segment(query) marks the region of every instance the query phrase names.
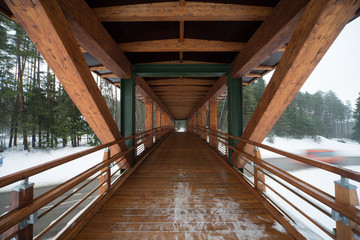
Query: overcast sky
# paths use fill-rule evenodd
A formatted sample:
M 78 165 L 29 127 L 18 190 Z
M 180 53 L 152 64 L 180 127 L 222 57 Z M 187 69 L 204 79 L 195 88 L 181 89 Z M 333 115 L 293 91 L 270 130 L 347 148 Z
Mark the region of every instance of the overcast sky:
M 359 73 L 360 69 L 360 17 L 355 20 L 345 26 L 345 27 L 312 73 L 301 89 L 302 92 L 314 93 L 319 90 L 326 92 L 332 89 L 342 101 L 350 100 L 354 108 L 355 106 L 355 100 L 359 97 L 360 87 L 360 77 Z M 263 78 L 268 82 L 271 77 L 272 73 L 270 73 Z

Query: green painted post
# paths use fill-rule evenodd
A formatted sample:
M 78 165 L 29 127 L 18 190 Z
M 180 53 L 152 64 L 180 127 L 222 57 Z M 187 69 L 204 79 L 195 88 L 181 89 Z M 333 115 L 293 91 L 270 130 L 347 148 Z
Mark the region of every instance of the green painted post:
M 124 138 L 130 136 L 135 135 L 135 76 L 131 79 L 121 79 L 121 132 Z M 129 148 L 135 145 L 135 139 L 133 138 L 125 142 Z M 130 152 L 132 161 L 131 164 L 133 166 L 135 163 L 135 150 Z
M 228 81 L 227 85 L 228 93 L 228 133 L 233 136 L 241 137 L 243 131 L 242 122 L 243 117 L 242 116 L 242 89 L 243 91 L 242 83 L 242 79 L 232 79 L 228 74 Z M 228 139 L 229 145 L 236 147 L 238 141 L 230 138 Z M 232 165 L 231 158 L 233 150 L 229 148 L 229 152 L 228 161 L 231 166 Z

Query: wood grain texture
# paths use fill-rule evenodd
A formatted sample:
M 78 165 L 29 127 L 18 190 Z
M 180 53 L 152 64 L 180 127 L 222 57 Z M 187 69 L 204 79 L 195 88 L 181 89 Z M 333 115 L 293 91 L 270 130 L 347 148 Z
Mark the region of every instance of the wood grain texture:
M 38 49 L 57 77 L 94 132 L 102 143 L 107 143 L 112 141 L 121 139 L 122 136 L 96 84 L 74 37 L 71 31 L 67 21 L 60 7 L 57 2 L 53 0 L 45 1 L 37 1 L 37 5 L 33 6 L 33 2 L 29 0 L 23 1 L 12 1 L 8 0 L 7 4 Z M 120 143 L 119 146 L 113 148 L 113 153 L 115 154 L 122 150 L 128 149 L 124 143 Z
M 151 98 L 165 111 L 172 116 L 172 115 L 166 107 L 158 97 L 153 91 L 142 77 L 136 77 L 136 84 L 138 89 L 145 97 L 147 96 Z
M 311 1 L 306 8 L 302 17 L 280 61 L 251 118 L 243 133 L 242 138 L 258 142 L 262 142 L 285 110 L 324 55 L 332 43 L 360 6 L 360 1 L 352 1 L 321 0 L 317 1 Z M 250 153 L 251 147 L 245 147 L 245 144 L 239 143 L 237 148 Z M 238 154 L 234 154 L 232 158 L 233 163 L 237 160 Z
M 131 78 L 131 64 L 127 58 L 120 50 L 113 39 L 88 6 L 84 0 L 73 0 L 69 1 L 65 0 L 58 0 L 59 4 L 66 13 L 66 16 L 70 27 L 77 41 L 81 47 L 85 49 L 95 58 L 115 74 L 121 78 L 125 78 L 126 79 Z
M 183 85 L 181 86 L 188 85 L 198 85 L 196 86 L 205 85 L 212 85 L 217 81 L 215 80 L 196 79 L 181 78 L 183 79 L 177 78 L 168 78 L 170 79 L 153 80 L 149 80 L 145 82 L 150 86 L 172 85 Z
M 191 39 L 179 39 L 171 39 L 161 40 L 143 41 L 135 42 L 119 43 L 118 45 L 121 51 L 126 52 L 226 52 L 241 51 L 246 44 L 242 42 L 237 42 L 217 41 L 213 40 Z
M 258 66 L 264 61 L 273 53 L 288 43 L 302 14 L 308 0 L 301 0 L 297 1 L 289 0 L 281 0 L 279 4 L 274 9 L 271 14 L 263 23 L 253 35 L 242 50 L 239 53 L 233 61 L 231 65 L 231 74 L 232 78 L 239 78 L 243 77 Z
M 270 14 L 273 9 L 272 7 L 268 7 L 245 5 L 197 2 L 188 2 L 184 5 L 180 6 L 179 2 L 165 2 L 161 3 L 153 3 L 129 5 L 95 8 L 92 9 L 101 22 L 142 21 L 262 21 Z
M 251 193 L 242 185 L 234 174 L 227 168 L 192 135 L 184 133 L 177 133 L 168 137 L 127 180 L 74 239 L 190 239 L 210 239 L 214 238 L 235 239 L 257 239 L 261 238 L 274 239 L 291 239 L 287 233 L 280 232 L 273 227 L 277 224 L 273 217 Z
M 219 96 L 226 91 L 227 78 L 225 75 L 224 77 L 220 77 L 207 93 L 198 105 L 194 107 L 193 111 L 191 113 L 188 117 L 189 117 L 203 105 L 212 97 L 217 97 Z

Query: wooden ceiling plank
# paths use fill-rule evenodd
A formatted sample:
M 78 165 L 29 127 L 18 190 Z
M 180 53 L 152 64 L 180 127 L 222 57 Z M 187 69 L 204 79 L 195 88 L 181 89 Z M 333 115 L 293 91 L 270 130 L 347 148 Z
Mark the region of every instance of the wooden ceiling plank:
M 242 136 L 243 138 L 258 142 L 262 142 L 296 95 L 304 83 L 320 61 L 330 46 L 353 15 L 360 6 L 360 1 L 353 0 L 349 1 L 323 0 L 313 0 L 308 5 L 292 37 L 282 58 L 279 63 L 246 128 Z M 251 152 L 250 147 L 239 144 L 238 147 Z M 237 160 L 237 155 L 233 155 L 232 161 Z
M 118 76 L 112 73 L 108 73 L 106 74 L 101 74 L 100 77 L 103 78 L 118 78 Z
M 212 97 L 217 97 L 224 93 L 226 91 L 227 77 L 225 76 L 221 77 L 220 77 L 213 86 L 207 93 L 201 101 L 192 111 L 188 117 L 188 119 L 201 107 Z
M 205 96 L 206 94 L 206 92 L 202 91 L 203 92 L 193 91 L 188 91 L 186 92 L 157 92 L 156 95 L 161 96 L 165 96 L 169 95 L 174 96 Z
M 129 42 L 123 43 L 119 43 L 118 45 L 121 51 L 126 52 L 210 52 L 232 52 L 241 51 L 247 43 L 241 42 L 233 42 L 210 40 L 185 38 L 183 41 L 176 39 L 155 40 L 147 41 Z
M 81 52 L 60 6 L 55 0 L 41 0 L 36 2 L 29 0 L 5 0 L 6 3 L 19 22 L 38 49 L 57 77 L 94 132 L 102 143 L 107 143 L 116 140 L 120 140 L 122 136 L 104 100 Z M 114 146 L 114 154 L 127 149 L 125 143 L 121 143 L 117 146 Z
M 92 9 L 95 14 L 101 22 L 123 22 L 132 21 L 130 22 L 139 21 L 263 21 L 266 17 L 270 15 L 273 9 L 272 7 L 230 4 L 199 2 L 186 2 L 186 4 L 182 6 L 177 2 L 163 2 L 159 3 L 152 3 L 116 6 L 96 8 Z
M 179 86 L 188 85 L 213 85 L 216 81 L 217 80 L 212 80 L 194 79 L 188 79 L 184 78 L 181 80 L 178 78 L 174 78 L 176 79 L 170 79 L 154 80 L 145 81 L 147 82 L 149 86 L 153 86 L 170 85 L 181 85 Z
M 253 35 L 243 49 L 239 53 L 233 61 L 231 65 L 231 74 L 232 78 L 240 78 L 245 76 L 267 59 L 270 55 L 288 43 L 303 12 L 308 0 L 300 0 L 296 1 L 290 0 L 281 0 L 267 19 L 263 23 Z
M 276 67 L 268 66 L 257 66 L 255 69 L 255 70 L 264 71 L 262 70 L 266 71 L 270 71 L 274 69 Z
M 58 1 L 64 11 L 72 31 L 77 41 L 82 48 L 86 49 L 86 51 L 110 70 L 114 74 L 121 78 L 131 78 L 131 64 L 127 58 L 117 46 L 115 42 L 95 15 L 84 0 L 73 0 L 71 1 L 63 0 Z
M 252 78 L 258 78 L 262 76 L 262 74 L 250 73 L 246 75 L 245 76 L 245 77 Z
M 90 67 L 90 71 L 109 71 L 108 68 L 102 65 L 97 65 L 99 66 L 92 66 Z
M 144 95 L 146 95 L 143 97 L 149 97 L 153 99 L 164 111 L 172 117 L 173 117 L 172 113 L 167 109 L 163 103 L 153 91 L 145 81 L 142 77 L 136 77 L 136 83 L 138 92 L 139 91 Z
M 175 91 L 207 91 L 211 88 L 210 87 L 202 86 L 161 86 L 157 87 L 152 87 L 151 89 L 155 92 L 161 92 L 166 91 L 170 92 Z

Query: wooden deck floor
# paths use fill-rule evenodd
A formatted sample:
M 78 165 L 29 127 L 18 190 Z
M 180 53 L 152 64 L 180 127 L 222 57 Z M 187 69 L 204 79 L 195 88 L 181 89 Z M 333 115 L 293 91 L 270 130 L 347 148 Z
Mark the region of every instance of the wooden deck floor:
M 143 163 L 128 179 L 85 227 L 77 237 L 77 239 L 290 239 L 290 237 L 268 212 L 239 181 L 230 170 L 225 167 L 194 135 L 183 133 L 177 133 L 168 137 Z

